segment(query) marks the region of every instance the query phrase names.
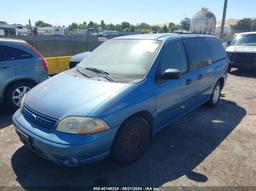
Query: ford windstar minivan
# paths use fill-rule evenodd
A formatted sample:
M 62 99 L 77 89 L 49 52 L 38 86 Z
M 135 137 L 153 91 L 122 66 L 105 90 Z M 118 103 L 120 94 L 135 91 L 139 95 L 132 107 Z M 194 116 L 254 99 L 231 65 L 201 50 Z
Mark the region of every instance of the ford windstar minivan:
M 137 160 L 142 156 L 155 133 L 206 102 L 211 106 L 216 106 L 220 98 L 220 94 L 226 80 L 228 66 L 226 53 L 221 43 L 214 36 L 189 34 L 145 34 L 120 37 L 106 41 L 96 49 L 74 68 L 53 77 L 36 86 L 26 94 L 22 101 L 20 109 L 14 114 L 13 119 L 17 133 L 21 141 L 37 154 L 53 162 L 67 166 L 76 166 L 82 164 L 86 164 L 100 160 L 110 156 L 117 162 L 121 164 L 129 164 Z

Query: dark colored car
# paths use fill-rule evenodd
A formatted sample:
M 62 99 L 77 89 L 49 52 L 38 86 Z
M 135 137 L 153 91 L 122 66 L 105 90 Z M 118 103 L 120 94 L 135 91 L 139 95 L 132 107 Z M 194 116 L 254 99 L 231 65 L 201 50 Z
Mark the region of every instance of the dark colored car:
M 20 105 L 23 97 L 32 87 L 48 78 L 48 64 L 39 52 L 23 40 L 0 39 L 0 104 L 5 103 L 9 108 L 13 109 L 17 109 Z
M 256 70 L 256 32 L 246 32 L 248 33 L 243 33 L 237 34 L 235 38 L 231 41 L 230 45 L 226 48 L 226 51 L 228 55 L 229 61 L 229 65 L 230 71 L 234 66 L 234 68 L 243 69 L 249 69 Z

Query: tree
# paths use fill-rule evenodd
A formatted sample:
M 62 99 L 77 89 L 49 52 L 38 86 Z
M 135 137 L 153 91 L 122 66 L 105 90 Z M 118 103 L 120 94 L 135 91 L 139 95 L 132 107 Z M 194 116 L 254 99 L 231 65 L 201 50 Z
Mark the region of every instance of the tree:
M 68 27 L 70 31 L 74 31 L 74 30 L 78 29 L 78 24 L 76 23 L 72 23 L 72 24 L 68 26 Z
M 164 33 L 168 32 L 168 29 L 166 25 L 165 24 L 162 28 L 162 32 L 166 32 Z
M 185 19 L 181 20 L 180 24 L 180 28 L 183 30 L 189 31 L 190 27 L 190 22 L 191 22 L 190 18 L 186 18 L 188 17 L 184 18 Z
M 168 31 L 173 32 L 174 32 L 174 31 L 179 29 L 179 26 L 174 23 L 170 22 L 168 26 Z
M 233 25 L 232 28 L 234 31 L 235 32 L 243 32 L 252 31 L 254 28 L 254 24 L 252 24 L 256 22 L 254 21 L 253 21 L 249 18 L 246 18 L 239 20 L 236 25 Z
M 107 30 L 116 30 L 116 29 L 115 25 L 111 23 L 112 24 L 107 24 L 106 27 Z
M 101 29 L 104 30 L 106 29 L 106 25 L 103 19 L 101 22 Z
M 38 27 L 50 27 L 53 26 L 49 24 L 42 21 L 43 20 L 38 20 L 40 21 L 35 22 L 35 26 Z
M 128 22 L 122 22 L 121 25 L 122 31 L 125 32 L 129 32 L 130 30 L 130 23 Z
M 81 29 L 86 29 L 87 27 L 87 23 L 84 21 L 83 23 L 79 24 L 78 28 Z

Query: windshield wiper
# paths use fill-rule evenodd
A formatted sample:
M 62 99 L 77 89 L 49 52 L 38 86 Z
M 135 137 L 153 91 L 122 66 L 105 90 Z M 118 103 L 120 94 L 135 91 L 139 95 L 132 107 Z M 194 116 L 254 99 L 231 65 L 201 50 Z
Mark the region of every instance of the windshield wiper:
M 86 67 L 85 69 L 90 70 L 88 71 L 92 71 L 98 74 L 99 76 L 104 78 L 108 80 L 109 81 L 113 82 L 114 80 L 110 77 L 108 72 L 95 68 L 90 68 Z M 99 74 L 103 74 L 104 75 L 99 75 Z
M 98 73 L 109 75 L 109 73 L 100 69 L 87 67 L 84 69 L 90 70 L 88 71 L 92 71 Z
M 79 73 L 88 78 L 90 78 L 90 76 L 80 71 L 78 67 L 76 67 L 76 69 Z

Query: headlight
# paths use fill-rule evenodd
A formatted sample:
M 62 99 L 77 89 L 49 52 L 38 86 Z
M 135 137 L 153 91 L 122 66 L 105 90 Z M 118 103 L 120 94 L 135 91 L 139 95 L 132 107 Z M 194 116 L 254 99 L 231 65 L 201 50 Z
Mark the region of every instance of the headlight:
M 62 132 L 76 134 L 92 134 L 104 131 L 108 129 L 110 129 L 109 128 L 106 123 L 99 119 L 97 119 L 89 117 L 66 117 L 68 118 L 64 118 L 58 125 L 56 130 Z

